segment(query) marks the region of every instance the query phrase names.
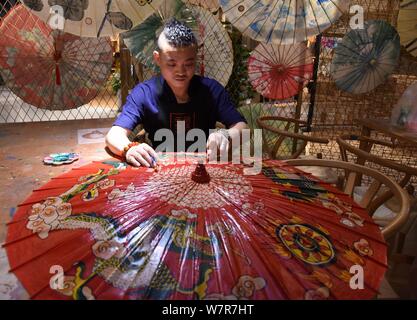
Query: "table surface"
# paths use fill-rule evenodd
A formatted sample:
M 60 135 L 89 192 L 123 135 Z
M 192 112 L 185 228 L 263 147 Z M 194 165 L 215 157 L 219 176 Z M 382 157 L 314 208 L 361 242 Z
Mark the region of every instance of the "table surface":
M 396 126 L 392 125 L 388 119 L 376 119 L 366 118 L 364 119 L 357 119 L 357 123 L 358 123 L 364 128 L 368 130 L 374 130 L 386 134 L 391 137 L 411 144 L 414 146 L 417 146 L 417 133 L 408 131 L 403 128 Z

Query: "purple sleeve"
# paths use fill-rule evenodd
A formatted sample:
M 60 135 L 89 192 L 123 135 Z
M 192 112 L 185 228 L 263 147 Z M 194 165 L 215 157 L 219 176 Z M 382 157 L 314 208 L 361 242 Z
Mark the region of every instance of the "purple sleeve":
M 133 131 L 137 125 L 141 124 L 143 117 L 144 113 L 144 109 L 145 93 L 143 88 L 139 84 L 132 91 L 127 98 L 125 105 L 124 105 L 121 113 L 113 124 L 113 125 L 122 127 L 129 130 Z
M 239 122 L 243 122 L 247 123 L 244 117 L 237 111 L 235 106 L 231 100 L 229 94 L 221 84 L 217 83 L 214 89 L 215 93 L 215 96 L 217 96 L 216 102 L 217 112 L 217 120 L 223 124 L 228 128 L 235 124 Z

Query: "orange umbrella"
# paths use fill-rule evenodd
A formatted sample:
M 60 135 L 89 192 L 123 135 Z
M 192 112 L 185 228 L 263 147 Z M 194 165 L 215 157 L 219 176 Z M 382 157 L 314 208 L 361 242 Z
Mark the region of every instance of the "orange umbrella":
M 27 103 L 37 107 L 52 110 L 60 110 L 76 108 L 91 101 L 97 94 L 107 80 L 110 73 L 113 60 L 112 49 L 109 38 L 81 38 L 70 34 L 54 31 L 46 24 L 30 12 L 23 6 L 19 5 L 13 8 L 2 21 L 0 27 L 0 72 L 7 86 L 19 97 Z
M 362 208 L 352 202 L 348 196 L 311 176 L 277 161 L 264 161 L 261 173 L 246 176 L 245 166 L 228 164 L 201 164 L 202 156 L 197 154 L 182 160 L 174 159 L 172 155 L 162 156 L 158 170 L 143 168 L 136 169 L 115 161 L 95 162 L 57 177 L 37 190 L 21 204 L 9 225 L 5 244 L 11 268 L 32 297 L 38 299 L 305 299 L 323 298 L 334 299 L 367 299 L 375 296 L 386 268 L 386 246 L 378 227 Z M 350 269 L 354 264 L 364 268 L 365 290 L 354 290 L 349 287 Z M 63 283 L 51 286 L 51 266 L 62 271 Z

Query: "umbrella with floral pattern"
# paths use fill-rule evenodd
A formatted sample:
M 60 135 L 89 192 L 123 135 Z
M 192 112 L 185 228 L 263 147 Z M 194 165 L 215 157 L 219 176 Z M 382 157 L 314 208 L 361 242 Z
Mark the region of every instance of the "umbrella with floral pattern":
M 243 33 L 257 41 L 265 43 L 284 44 L 294 44 L 306 41 L 310 38 L 323 32 L 330 27 L 349 9 L 350 0 L 299 0 L 293 1 L 271 0 L 220 0 L 220 4 L 228 20 Z
M 395 28 L 385 21 L 379 20 L 371 20 L 366 21 L 363 29 L 356 29 L 349 31 L 335 49 L 335 52 L 331 67 L 331 74 L 337 86 L 344 91 L 355 94 L 362 94 L 370 92 L 385 82 L 398 67 L 400 56 L 400 38 Z
M 142 22 L 150 15 L 156 11 L 162 0 L 76 0 L 22 0 L 23 4 L 44 21 L 48 23 L 51 27 L 55 26 L 62 31 L 85 37 L 114 36 L 120 33 L 131 29 L 136 25 Z
M 7 86 L 20 98 L 27 103 L 40 108 L 52 110 L 61 110 L 77 108 L 87 103 L 97 96 L 103 85 L 108 79 L 113 61 L 112 47 L 108 38 L 84 38 L 52 29 L 23 6 L 19 5 L 13 8 L 2 21 L 0 27 L 0 72 Z
M 127 167 L 125 163 L 112 160 L 92 163 L 57 177 L 37 190 L 21 204 L 9 225 L 5 247 L 7 251 L 11 269 L 34 299 L 314 299 L 318 298 L 339 299 L 362 299 L 374 297 L 386 269 L 386 246 L 379 229 L 365 211 L 351 201 L 347 195 L 307 174 L 277 161 L 265 160 L 259 174 L 245 165 L 219 164 L 202 164 L 205 155 L 176 154 L 177 158 L 170 154 L 161 156 L 159 170 Z M 350 270 L 353 265 L 364 267 L 365 290 L 352 290 L 349 285 L 352 276 Z M 63 283 L 51 281 L 51 267 L 63 269 Z

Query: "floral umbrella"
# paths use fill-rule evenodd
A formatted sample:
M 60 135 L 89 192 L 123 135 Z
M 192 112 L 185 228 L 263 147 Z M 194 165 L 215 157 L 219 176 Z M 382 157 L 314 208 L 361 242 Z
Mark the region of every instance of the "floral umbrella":
M 201 164 L 206 155 L 195 154 L 181 159 L 182 154 L 162 156 L 158 170 L 128 167 L 123 163 L 112 160 L 92 163 L 57 177 L 37 190 L 21 204 L 9 226 L 5 245 L 11 269 L 34 299 L 297 299 L 327 298 L 332 299 L 367 299 L 375 296 L 386 269 L 386 245 L 379 229 L 363 209 L 352 202 L 350 198 L 330 185 L 321 182 L 310 175 L 276 161 L 265 161 L 259 174 L 243 165 L 221 164 Z M 349 271 L 353 265 L 363 267 L 365 289 L 353 291 L 349 286 L 352 275 Z M 62 270 L 63 283 L 51 281 L 51 267 Z
M 294 96 L 306 86 L 313 75 L 314 63 L 312 54 L 305 44 L 289 45 L 268 45 L 260 43 L 252 53 L 248 61 L 248 73 L 249 79 L 253 87 L 263 96 L 272 99 L 284 100 Z
M 85 37 L 114 36 L 121 32 L 132 29 L 136 25 L 142 22 L 150 15 L 156 11 L 162 0 L 76 0 L 22 0 L 23 4 L 27 6 L 34 13 L 51 26 L 55 26 L 62 31 Z
M 352 30 L 346 34 L 341 43 L 336 47 L 333 61 L 331 67 L 331 74 L 337 85 L 341 90 L 356 94 L 360 94 L 370 92 L 380 85 L 385 82 L 398 66 L 400 55 L 400 40 L 397 31 L 387 22 L 375 20 L 366 21 L 364 29 Z
M 400 8 L 398 20 L 398 29 L 400 36 L 401 40 L 401 44 L 405 46 L 405 47 L 413 56 L 417 57 L 417 0 L 406 0 L 401 3 Z
M 220 82 L 223 86 L 226 86 L 232 72 L 233 66 L 233 52 L 232 43 L 227 32 L 223 27 L 220 21 L 210 12 L 200 7 L 185 4 L 179 0 L 171 1 L 164 1 L 158 13 L 151 16 L 144 22 L 130 31 L 123 34 L 123 38 L 124 42 L 134 56 L 147 67 L 157 71 L 157 67 L 153 62 L 153 51 L 157 49 L 157 40 L 161 32 L 166 21 L 173 17 L 189 26 L 193 31 L 199 43 L 198 57 L 196 73 L 205 76 L 215 79 Z
M 293 44 L 302 42 L 321 33 L 330 27 L 336 22 L 349 7 L 350 0 L 318 0 L 296 1 L 268 0 L 220 0 L 220 4 L 228 20 L 244 34 L 258 41 L 266 43 L 285 44 Z
M 92 100 L 97 94 L 107 80 L 110 73 L 113 60 L 111 43 L 108 38 L 95 39 L 89 38 L 82 38 L 52 29 L 23 6 L 19 5 L 13 8 L 3 20 L 0 26 L 0 72 L 7 86 L 19 97 L 27 103 L 37 107 L 52 110 L 59 110 L 76 108 Z

